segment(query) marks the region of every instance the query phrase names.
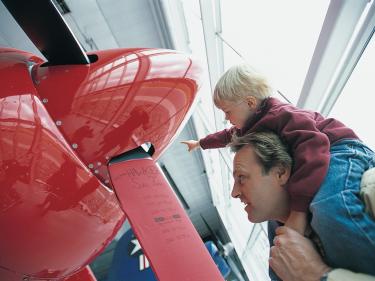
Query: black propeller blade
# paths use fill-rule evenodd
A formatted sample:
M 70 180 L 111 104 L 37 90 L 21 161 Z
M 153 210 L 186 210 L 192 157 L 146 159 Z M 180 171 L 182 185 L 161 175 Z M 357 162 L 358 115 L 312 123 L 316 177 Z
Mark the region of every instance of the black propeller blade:
M 88 57 L 83 50 L 81 46 L 65 22 L 62 16 L 51 0 L 2 0 L 2 1 L 11 14 L 27 35 L 36 46 L 47 59 L 50 65 L 83 64 L 89 64 L 90 62 Z

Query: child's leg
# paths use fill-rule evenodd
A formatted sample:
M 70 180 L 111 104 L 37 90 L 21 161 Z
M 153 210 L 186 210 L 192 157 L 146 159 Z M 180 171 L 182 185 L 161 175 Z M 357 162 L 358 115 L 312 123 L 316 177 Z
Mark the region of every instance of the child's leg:
M 328 173 L 325 180 L 310 206 L 312 214 L 312 220 L 311 224 L 313 228 L 318 235 L 325 251 L 325 259 L 330 266 L 344 268 L 359 272 L 375 275 L 375 221 L 365 211 L 364 204 L 360 197 L 360 186 L 362 175 L 366 170 L 374 166 L 374 153 L 359 141 L 343 141 L 331 148 L 331 160 Z

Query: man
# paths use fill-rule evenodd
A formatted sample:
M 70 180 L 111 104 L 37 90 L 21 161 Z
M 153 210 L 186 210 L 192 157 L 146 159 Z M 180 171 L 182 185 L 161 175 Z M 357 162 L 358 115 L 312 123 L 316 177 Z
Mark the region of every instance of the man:
M 233 163 L 233 175 L 235 180 L 232 192 L 232 197 L 240 199 L 245 205 L 245 209 L 251 222 L 257 223 L 265 221 L 271 221 L 270 226 L 277 226 L 276 222 L 284 223 L 289 214 L 290 210 L 289 196 L 285 187 L 291 173 L 292 161 L 287 149 L 277 136 L 272 133 L 262 132 L 264 133 L 251 133 L 241 137 L 235 138 L 231 144 L 232 149 L 236 152 Z M 275 227 L 271 228 L 269 233 L 271 247 L 275 241 L 277 246 L 273 248 L 272 247 L 270 265 L 283 280 L 327 280 L 327 275 L 331 274 L 331 268 L 321 260 L 313 266 L 311 276 L 306 276 L 306 272 L 298 271 L 292 273 L 293 265 L 290 266 L 291 260 L 280 257 L 286 257 L 285 248 L 281 251 L 280 245 L 285 245 L 286 241 L 294 241 L 296 236 L 292 236 L 293 239 L 285 239 L 285 237 L 290 238 L 290 236 L 283 236 L 283 231 L 290 234 L 289 229 L 285 227 L 277 229 L 278 238 L 274 241 L 272 232 Z M 375 268 L 375 258 L 364 256 L 364 260 L 357 260 L 351 261 L 352 269 L 356 269 L 355 266 L 361 262 L 373 264 Z M 331 233 L 332 240 L 341 240 L 345 243 L 350 243 L 351 237 L 346 237 L 340 233 Z M 319 237 L 321 234 L 318 229 L 316 234 L 312 231 L 310 237 L 319 242 Z M 300 268 L 310 263 L 309 259 L 299 259 Z M 355 253 L 356 247 L 353 253 L 342 253 L 347 256 L 359 256 L 363 253 Z M 324 243 L 320 249 L 320 254 L 327 254 L 322 250 L 328 246 Z M 271 271 L 270 273 L 272 280 L 279 280 Z M 310 254 L 315 251 L 305 251 L 309 258 L 313 258 Z M 328 260 L 332 257 L 326 255 L 324 259 Z M 367 243 L 369 248 L 374 247 L 371 243 Z M 286 243 L 289 247 L 293 243 Z M 301 245 L 299 239 L 297 245 Z M 292 250 L 288 254 L 293 255 Z M 307 246 L 303 242 L 302 246 Z M 297 235 L 298 233 L 291 232 Z M 314 218 L 314 211 L 312 215 Z

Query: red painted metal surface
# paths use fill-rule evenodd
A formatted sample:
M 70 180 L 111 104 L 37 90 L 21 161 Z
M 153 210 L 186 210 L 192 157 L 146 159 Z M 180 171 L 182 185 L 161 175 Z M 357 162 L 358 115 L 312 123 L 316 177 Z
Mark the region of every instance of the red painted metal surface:
M 81 270 L 73 275 L 63 280 L 64 281 L 97 281 L 92 271 L 89 267 L 88 265 Z
M 76 147 L 75 151 L 89 168 L 106 184 L 110 184 L 107 167 L 108 159 L 137 147 L 146 142 L 151 142 L 155 148 L 155 160 L 161 154 L 172 140 L 192 105 L 198 86 L 197 82 L 201 76 L 201 69 L 196 67 L 188 56 L 169 50 L 141 49 L 117 49 L 109 51 L 100 51 L 95 53 L 98 59 L 90 65 L 35 67 L 33 73 L 40 98 L 46 100 L 45 106 L 52 117 L 59 124 L 59 128 L 70 144 Z
M 25 276 L 35 280 L 46 278 L 64 278 L 84 267 L 99 254 L 112 239 L 124 221 L 125 217 L 114 194 L 107 186 L 110 186 L 107 163 L 112 157 L 150 141 L 155 147 L 155 160 L 163 152 L 186 120 L 198 88 L 201 71 L 187 56 L 169 50 L 128 49 L 97 52 L 97 60 L 89 65 L 50 66 L 41 64 L 42 60 L 31 54 L 11 49 L 0 49 L 0 230 L 0 281 L 6 281 Z
M 39 97 L 32 83 L 27 66 L 16 53 L 0 57 L 0 73 L 2 88 L 0 99 L 0 193 L 0 264 L 3 269 L 36 277 L 54 277 L 65 276 L 85 265 L 99 253 L 113 238 L 124 219 L 124 214 L 118 207 L 115 196 L 90 171 L 77 156 L 56 126 Z
M 87 266 L 82 269 L 68 277 L 55 279 L 47 279 L 44 277 L 31 277 L 14 272 L 12 272 L 8 270 L 0 268 L 0 275 L 1 281 L 54 281 L 58 281 L 56 280 L 63 281 L 97 281 L 96 277 L 95 276 L 89 266 Z
M 124 211 L 128 216 L 132 228 L 149 260 L 155 274 L 160 281 L 188 281 L 193 280 L 224 281 L 222 276 L 190 220 L 165 178 L 160 169 L 150 157 L 144 159 L 134 159 L 112 164 L 110 164 L 109 168 L 115 191 Z

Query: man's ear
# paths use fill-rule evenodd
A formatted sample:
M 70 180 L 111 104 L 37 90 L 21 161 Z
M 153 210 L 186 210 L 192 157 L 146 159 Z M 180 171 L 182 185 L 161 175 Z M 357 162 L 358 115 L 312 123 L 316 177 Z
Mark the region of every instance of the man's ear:
M 258 101 L 256 97 L 252 96 L 248 96 L 245 98 L 247 105 L 248 103 L 249 108 L 254 111 L 258 106 Z
M 278 178 L 280 185 L 285 185 L 287 182 L 290 176 L 291 170 L 292 169 L 281 166 L 278 166 L 277 168 L 277 172 Z

